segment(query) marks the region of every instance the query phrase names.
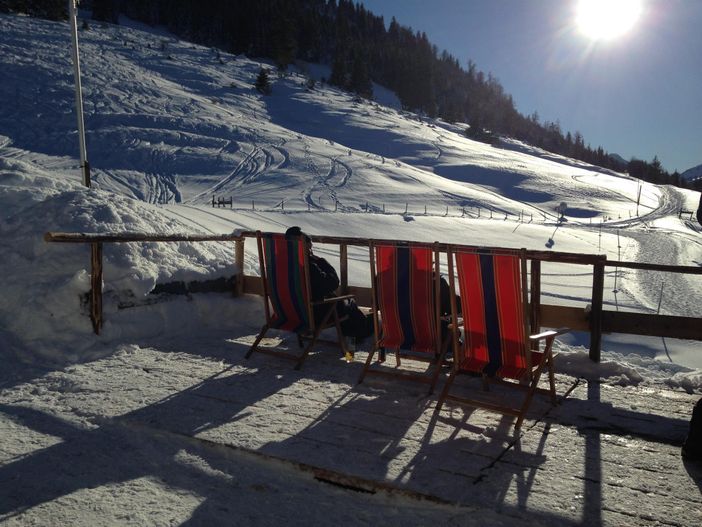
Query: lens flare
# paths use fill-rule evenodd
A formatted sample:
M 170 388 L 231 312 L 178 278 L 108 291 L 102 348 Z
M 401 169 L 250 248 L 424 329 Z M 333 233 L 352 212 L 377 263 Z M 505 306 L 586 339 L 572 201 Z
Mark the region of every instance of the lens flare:
M 641 14 L 642 9 L 641 0 L 580 0 L 577 11 L 576 24 L 582 33 L 593 40 L 609 40 L 620 36 L 628 32 L 635 25 Z

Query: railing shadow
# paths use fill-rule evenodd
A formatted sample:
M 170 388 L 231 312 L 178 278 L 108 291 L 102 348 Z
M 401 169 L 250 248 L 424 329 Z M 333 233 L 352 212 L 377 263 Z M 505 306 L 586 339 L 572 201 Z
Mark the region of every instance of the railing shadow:
M 0 411 L 16 423 L 35 433 L 52 436 L 57 442 L 25 455 L 17 455 L 0 466 L 0 488 L 9 490 L 0 494 L 0 519 L 16 516 L 29 509 L 81 490 L 130 481 L 142 477 L 160 478 L 168 485 L 185 488 L 201 495 L 214 486 L 216 478 L 212 476 L 212 485 L 208 485 L 208 476 L 196 469 L 180 464 L 177 472 L 172 469 L 176 456 L 185 447 L 179 438 L 190 437 L 245 417 L 245 409 L 299 380 L 301 375 L 285 363 L 286 371 L 280 375 L 272 374 L 276 382 L 271 382 L 272 371 L 251 366 L 233 374 L 231 369 L 242 363 L 246 346 L 234 345 L 234 364 L 190 387 L 168 396 L 161 400 L 115 418 L 93 417 L 87 425 L 75 424 L 44 411 L 13 404 L 0 404 Z M 161 434 L 165 431 L 175 435 L 149 439 L 150 433 Z

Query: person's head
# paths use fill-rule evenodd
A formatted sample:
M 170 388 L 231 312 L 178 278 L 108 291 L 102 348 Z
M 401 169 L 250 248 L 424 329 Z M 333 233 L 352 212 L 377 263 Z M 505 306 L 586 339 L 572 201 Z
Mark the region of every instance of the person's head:
M 293 226 L 288 228 L 284 236 L 289 239 L 303 237 L 307 243 L 310 248 L 312 243 L 310 238 L 307 234 L 303 232 L 299 226 Z

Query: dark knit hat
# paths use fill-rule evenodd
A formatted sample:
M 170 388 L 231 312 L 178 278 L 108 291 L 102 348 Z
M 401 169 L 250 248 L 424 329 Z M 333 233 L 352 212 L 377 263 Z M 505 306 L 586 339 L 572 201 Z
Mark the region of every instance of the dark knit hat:
M 304 237 L 307 242 L 311 242 L 310 238 L 307 234 L 303 232 L 299 226 L 293 226 L 288 228 L 285 234 L 285 238 L 295 238 L 300 236 Z

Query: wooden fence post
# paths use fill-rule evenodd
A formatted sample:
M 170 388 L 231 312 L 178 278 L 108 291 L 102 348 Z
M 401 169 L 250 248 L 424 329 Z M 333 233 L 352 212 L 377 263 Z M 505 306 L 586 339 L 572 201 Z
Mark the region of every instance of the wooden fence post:
M 599 362 L 601 353 L 602 327 L 603 297 L 605 269 L 604 261 L 594 265 L 592 297 L 592 303 L 590 315 L 590 345 L 589 356 L 592 361 Z
M 536 334 L 540 332 L 540 307 L 541 285 L 540 277 L 541 275 L 541 260 L 531 259 L 530 294 L 530 325 L 531 334 Z M 534 342 L 531 349 L 538 350 L 539 346 L 539 342 Z
M 235 287 L 233 292 L 234 296 L 239 296 L 243 294 L 244 278 L 244 248 L 245 238 L 242 238 L 235 241 L 235 263 L 239 270 L 235 280 Z
M 347 244 L 342 243 L 340 246 L 340 294 L 348 294 L 348 248 Z
M 102 281 L 103 277 L 102 256 L 102 242 L 91 243 L 91 279 L 90 302 L 90 316 L 95 334 L 100 334 L 100 330 L 103 322 L 102 311 Z

